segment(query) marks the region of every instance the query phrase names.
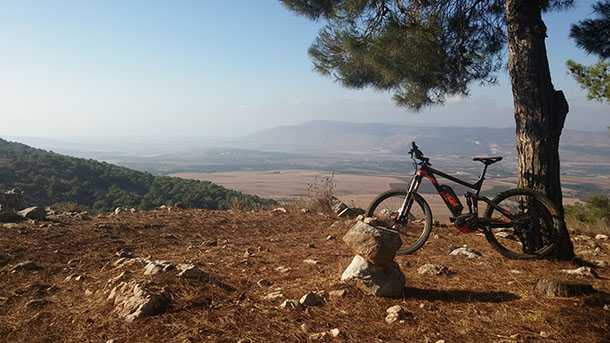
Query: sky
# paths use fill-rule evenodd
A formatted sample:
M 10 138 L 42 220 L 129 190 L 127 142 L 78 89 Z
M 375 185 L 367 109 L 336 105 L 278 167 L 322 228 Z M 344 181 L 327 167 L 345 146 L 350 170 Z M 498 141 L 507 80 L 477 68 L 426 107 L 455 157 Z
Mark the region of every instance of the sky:
M 385 122 L 411 125 L 513 127 L 512 98 L 506 71 L 500 72 L 498 85 L 490 87 L 473 86 L 470 98 L 450 98 L 446 104 L 415 113 L 394 106 L 389 93 L 370 90 L 345 89 L 331 79 L 314 72 L 307 51 L 321 25 L 287 11 L 277 0 L 187 1 L 119 0 L 3 0 L 0 8 L 0 135 L 76 139 L 119 140 L 126 137 L 234 137 L 248 134 L 264 128 L 321 119 L 362 122 Z M 587 101 L 585 93 L 566 72 L 565 60 L 569 58 L 588 63 L 596 60 L 576 48 L 568 36 L 570 25 L 590 15 L 592 1 L 577 1 L 576 7 L 568 11 L 545 15 L 548 32 L 547 45 L 553 81 L 556 88 L 564 91 L 570 104 L 566 128 L 603 131 L 610 122 L 610 105 Z

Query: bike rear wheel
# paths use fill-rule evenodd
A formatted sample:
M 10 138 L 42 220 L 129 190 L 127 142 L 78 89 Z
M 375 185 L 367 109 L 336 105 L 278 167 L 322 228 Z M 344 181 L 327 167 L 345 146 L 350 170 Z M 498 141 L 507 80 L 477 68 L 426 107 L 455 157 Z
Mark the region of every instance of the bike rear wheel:
M 412 254 L 423 246 L 429 237 L 432 229 L 432 217 L 430 208 L 426 201 L 418 194 L 414 193 L 414 201 L 410 211 L 404 221 L 398 221 L 398 214 L 408 194 L 406 191 L 389 191 L 379 195 L 370 205 L 367 212 L 367 217 L 375 217 L 382 226 L 395 229 L 399 232 L 401 239 L 403 243 L 397 254 L 401 255 Z
M 552 253 L 556 247 L 559 235 L 562 228 L 559 212 L 551 201 L 541 193 L 526 189 L 514 189 L 499 193 L 486 210 L 485 218 L 494 223 L 499 223 L 506 227 L 500 228 L 486 227 L 485 232 L 486 238 L 495 250 L 504 256 L 513 259 L 536 259 L 545 257 Z

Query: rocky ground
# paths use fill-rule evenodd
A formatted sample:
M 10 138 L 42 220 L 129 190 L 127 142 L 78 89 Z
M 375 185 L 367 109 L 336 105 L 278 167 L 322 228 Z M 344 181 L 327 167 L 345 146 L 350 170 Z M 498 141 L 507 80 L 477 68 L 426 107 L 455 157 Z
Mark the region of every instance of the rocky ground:
M 459 235 L 453 228 L 436 228 L 430 241 L 415 255 L 396 258 L 406 277 L 407 286 L 401 299 L 374 298 L 341 283 L 340 276 L 354 256 L 340 239 L 354 222 L 312 213 L 246 212 L 165 209 L 146 212 L 129 212 L 93 217 L 76 214 L 57 214 L 44 220 L 0 225 L 0 341 L 55 342 L 178 342 L 209 341 L 232 342 L 288 342 L 309 340 L 367 342 L 606 342 L 610 339 L 610 268 L 610 241 L 603 237 L 573 236 L 581 261 L 577 263 L 511 261 L 493 251 L 483 237 L 475 234 Z M 570 279 L 591 284 L 596 293 L 575 297 L 546 297 L 534 289 L 540 278 Z M 455 252 L 455 245 L 468 247 Z

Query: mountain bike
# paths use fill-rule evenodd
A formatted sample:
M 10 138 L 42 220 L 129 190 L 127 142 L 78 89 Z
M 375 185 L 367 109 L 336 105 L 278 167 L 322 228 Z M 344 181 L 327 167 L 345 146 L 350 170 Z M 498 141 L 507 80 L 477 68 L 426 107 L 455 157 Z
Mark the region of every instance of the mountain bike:
M 560 219 L 558 209 L 547 197 L 536 191 L 520 188 L 511 189 L 500 193 L 492 200 L 480 194 L 488 167 L 502 160 L 502 156 L 492 157 L 477 157 L 472 160 L 483 163 L 483 169 L 478 181 L 471 183 L 445 173 L 432 167 L 429 158 L 425 157 L 416 144 L 412 142 L 410 154 L 414 164 L 414 175 L 407 190 L 391 190 L 381 194 L 373 200 L 367 211 L 367 216 L 376 218 L 380 225 L 398 231 L 404 243 L 397 253 L 403 255 L 413 253 L 422 247 L 429 238 L 433 225 L 433 220 L 430 207 L 422 195 L 417 193 L 424 177 L 430 182 L 441 197 L 451 213 L 450 221 L 463 233 L 482 232 L 493 248 L 505 257 L 516 259 L 533 259 L 548 256 L 556 247 L 560 231 L 565 229 Z M 471 189 L 464 194 L 468 212 L 464 213 L 464 206 L 451 187 L 438 183 L 436 175 Z M 479 202 L 487 203 L 485 214 L 479 217 Z

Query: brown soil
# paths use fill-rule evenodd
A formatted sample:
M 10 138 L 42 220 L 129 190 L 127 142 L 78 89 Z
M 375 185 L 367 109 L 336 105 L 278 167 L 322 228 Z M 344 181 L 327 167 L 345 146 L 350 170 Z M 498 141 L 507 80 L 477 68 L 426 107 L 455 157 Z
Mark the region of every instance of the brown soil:
M 156 210 L 150 212 L 97 217 L 87 221 L 59 215 L 49 223 L 23 223 L 15 227 L 0 227 L 0 341 L 19 342 L 104 342 L 112 338 L 117 342 L 186 342 L 209 341 L 232 342 L 247 338 L 254 342 L 284 342 L 307 341 L 309 334 L 302 331 L 301 325 L 306 323 L 310 334 L 339 328 L 341 335 L 333 340 L 356 342 L 434 342 L 443 339 L 447 342 L 609 342 L 610 312 L 602 308 L 610 302 L 606 295 L 610 290 L 610 269 L 596 268 L 597 278 L 587 280 L 602 294 L 577 298 L 542 298 L 533 291 L 538 278 L 562 275 L 560 269 L 576 268 L 576 264 L 547 261 L 512 261 L 498 255 L 479 234 L 459 235 L 451 228 L 436 228 L 430 241 L 415 255 L 397 258 L 408 282 L 403 299 L 384 299 L 367 296 L 340 283 L 338 277 L 353 257 L 340 239 L 351 222 L 336 222 L 333 218 L 316 214 L 190 210 Z M 122 248 L 128 248 L 137 256 L 183 263 L 194 263 L 214 277 L 215 282 L 198 284 L 167 280 L 167 286 L 175 299 L 167 313 L 126 323 L 115 314 L 104 290 L 107 281 L 121 272 L 110 265 L 119 258 L 114 254 Z M 299 298 L 308 291 L 347 289 L 347 296 L 336 299 L 329 298 L 327 304 L 300 311 L 280 310 L 281 300 L 269 301 L 262 298 L 279 287 L 287 298 Z M 448 255 L 448 246 L 466 244 L 482 253 L 483 258 L 472 260 Z M 411 313 L 405 321 L 388 324 L 384 321 L 386 308 L 398 304 L 402 305 Z M 448 276 L 418 275 L 417 268 L 426 263 L 441 263 L 454 272 Z M 10 266 L 30 259 L 44 268 L 40 271 L 9 272 Z M 609 260 L 610 246 L 607 241 L 596 241 L 601 250 L 595 259 Z M 66 277 L 75 273 L 84 276 L 84 282 L 65 281 Z M 263 278 L 273 285 L 260 287 L 256 282 Z M 205 246 L 202 242 L 217 239 L 218 246 Z M 317 265 L 302 263 L 307 258 L 319 260 Z M 291 269 L 284 273 L 275 270 L 280 265 Z M 163 283 L 168 277 L 161 275 L 155 282 Z M 338 239 L 326 240 L 327 235 L 334 235 Z

